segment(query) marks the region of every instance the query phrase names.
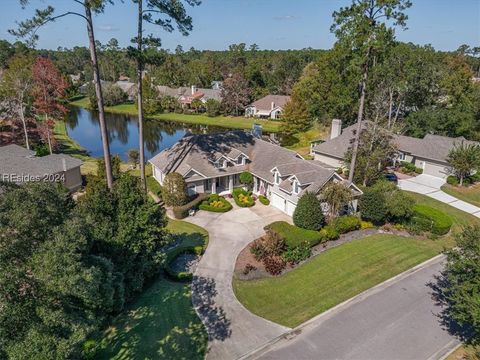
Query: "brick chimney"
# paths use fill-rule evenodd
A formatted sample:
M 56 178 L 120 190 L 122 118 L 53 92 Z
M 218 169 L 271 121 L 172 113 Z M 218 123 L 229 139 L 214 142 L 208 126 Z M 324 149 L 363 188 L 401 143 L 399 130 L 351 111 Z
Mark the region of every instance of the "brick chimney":
M 331 128 L 331 132 L 330 139 L 333 139 L 341 135 L 342 131 L 342 120 L 338 119 L 333 119 L 332 121 Z

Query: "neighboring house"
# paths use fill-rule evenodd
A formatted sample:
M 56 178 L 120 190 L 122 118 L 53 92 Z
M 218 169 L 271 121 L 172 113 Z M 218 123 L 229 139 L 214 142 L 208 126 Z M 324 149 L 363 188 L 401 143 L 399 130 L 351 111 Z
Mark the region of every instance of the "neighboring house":
M 223 194 L 231 192 L 234 187 L 240 186 L 239 175 L 244 171 L 249 171 L 254 175 L 253 192 L 258 195 L 264 195 L 271 200 L 271 205 L 290 215 L 294 212 L 299 198 L 307 191 L 317 194 L 329 181 L 342 182 L 343 180 L 334 170 L 317 161 L 307 161 L 294 152 L 265 141 L 249 132 L 243 131 L 232 131 L 224 133 L 196 135 L 189 135 L 183 138 L 170 148 L 163 151 L 149 161 L 152 165 L 154 178 L 162 185 L 167 174 L 174 172 L 181 174 L 186 181 L 189 194 L 202 193 L 216 193 Z M 351 183 L 350 188 L 356 197 L 361 195 L 361 191 Z M 348 206 L 352 210 L 356 209 L 356 199 Z
M 447 158 L 450 150 L 462 143 L 479 144 L 479 143 L 467 140 L 463 137 L 453 138 L 443 136 L 428 134 L 422 139 L 399 135 L 394 135 L 394 141 L 398 149 L 398 156 L 396 161 L 407 161 L 422 169 L 424 174 L 446 179 L 452 172 L 451 168 L 448 163 Z M 311 152 L 315 159 L 336 168 L 343 166 L 344 156 L 346 152 L 352 144 L 357 126 L 356 124 L 348 127 L 342 130 L 342 122 L 335 118 L 332 123 L 330 140 L 312 145 Z
M 276 119 L 280 118 L 283 112 L 285 104 L 290 101 L 290 96 L 274 95 L 268 95 L 264 97 L 247 106 L 245 110 L 245 116 L 248 117 L 267 118 Z
M 73 84 L 78 84 L 80 82 L 81 78 L 81 74 L 70 74 L 68 75 L 71 80 Z
M 221 102 L 222 98 L 221 93 L 221 87 L 217 83 L 221 82 L 215 82 L 211 85 L 215 88 L 210 89 L 206 88 L 197 88 L 194 84 L 190 87 L 185 87 L 173 88 L 166 86 L 160 85 L 156 87 L 158 91 L 160 96 L 171 96 L 176 98 L 180 103 L 184 107 L 189 107 L 194 99 L 199 99 L 204 105 L 209 99 L 213 99 Z
M 41 157 L 35 156 L 35 152 L 14 144 L 0 147 L 0 181 L 9 182 L 13 182 L 18 184 L 35 181 L 58 182 L 62 182 L 66 188 L 72 191 L 78 189 L 82 184 L 82 180 L 80 168 L 83 162 L 80 160 L 64 154 L 54 154 Z
M 116 82 L 113 84 L 121 88 L 127 96 L 128 101 L 134 101 L 137 93 L 137 84 L 133 82 L 120 80 Z

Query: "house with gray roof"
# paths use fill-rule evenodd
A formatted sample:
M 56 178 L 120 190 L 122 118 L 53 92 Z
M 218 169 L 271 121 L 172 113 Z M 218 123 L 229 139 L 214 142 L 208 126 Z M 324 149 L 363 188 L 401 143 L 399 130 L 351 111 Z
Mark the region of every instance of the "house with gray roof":
M 245 110 L 245 117 L 251 117 L 264 118 L 279 119 L 283 113 L 285 105 L 290 101 L 290 96 L 276 95 L 268 95 L 260 99 L 247 106 Z
M 80 160 L 64 154 L 53 154 L 41 157 L 37 157 L 34 151 L 29 150 L 14 144 L 0 147 L 0 181 L 21 184 L 27 182 L 39 181 L 54 182 L 61 182 L 67 188 L 72 191 L 78 189 L 82 184 L 82 179 L 80 171 L 80 166 L 84 163 Z
M 398 150 L 397 158 L 393 161 L 407 161 L 422 169 L 424 174 L 430 175 L 444 179 L 453 172 L 447 161 L 448 155 L 451 149 L 462 144 L 473 144 L 480 145 L 480 143 L 466 140 L 464 137 L 453 138 L 431 134 L 427 134 L 423 139 L 400 135 L 393 135 L 393 140 Z M 314 159 L 325 163 L 335 168 L 342 167 L 345 154 L 352 144 L 356 133 L 357 125 L 352 125 L 342 130 L 342 122 L 335 118 L 332 123 L 330 139 L 320 143 L 313 143 L 311 149 L 311 153 L 314 157 Z M 369 122 L 365 121 L 363 126 L 367 126 Z
M 264 140 L 250 132 L 244 131 L 230 131 L 225 133 L 192 135 L 187 135 L 170 148 L 163 151 L 149 161 L 152 165 L 154 178 L 162 185 L 167 174 L 174 172 L 181 174 L 186 181 L 189 194 L 204 193 L 213 193 L 224 194 L 231 193 L 234 188 L 241 186 L 239 176 L 244 170 L 252 173 L 254 178 L 253 193 L 259 195 L 263 195 L 270 199 L 271 205 L 290 215 L 294 212 L 299 198 L 308 191 L 318 194 L 327 183 L 344 181 L 335 171 L 335 169 L 317 161 L 309 161 L 304 159 L 296 153 Z M 346 183 L 355 197 L 361 196 L 361 191 L 355 185 Z M 356 209 L 356 199 L 350 205 L 351 210 Z

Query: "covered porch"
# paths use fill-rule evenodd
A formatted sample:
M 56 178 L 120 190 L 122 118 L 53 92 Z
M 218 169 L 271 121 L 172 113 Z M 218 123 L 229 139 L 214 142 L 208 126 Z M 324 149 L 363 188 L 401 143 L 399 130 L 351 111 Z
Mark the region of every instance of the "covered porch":
M 210 179 L 205 180 L 204 188 L 206 193 L 210 193 L 215 194 L 224 195 L 232 192 L 235 187 L 241 186 L 239 178 L 239 174 L 231 174 L 233 175 L 228 175 Z

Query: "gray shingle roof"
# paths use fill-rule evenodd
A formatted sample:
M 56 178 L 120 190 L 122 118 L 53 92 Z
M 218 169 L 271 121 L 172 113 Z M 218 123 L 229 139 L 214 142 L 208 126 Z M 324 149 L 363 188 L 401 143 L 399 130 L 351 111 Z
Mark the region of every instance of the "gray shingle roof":
M 268 95 L 254 102 L 250 105 L 248 106 L 255 106 L 257 110 L 272 110 L 272 104 L 273 102 L 275 107 L 284 107 L 286 103 L 290 101 L 290 96 L 276 95 Z
M 224 133 L 186 136 L 169 149 L 165 150 L 149 161 L 165 173 L 176 172 L 185 175 L 192 169 L 208 178 L 238 173 L 247 170 L 270 183 L 274 182 L 272 169 L 276 167 L 280 172 L 282 176 L 296 175 L 302 185 L 307 185 L 315 182 L 322 185 L 331 178 L 334 171 L 323 167 L 317 162 L 309 161 L 300 158 L 295 152 L 254 137 L 251 133 L 243 131 L 232 131 Z M 247 164 L 239 166 L 232 165 L 222 169 L 216 168 L 211 159 L 212 154 L 220 153 L 225 155 L 241 153 L 246 154 L 250 160 Z M 292 187 L 285 183 L 284 188 Z
M 64 171 L 64 167 L 68 170 L 81 166 L 83 162 L 80 160 L 64 154 L 54 154 L 41 157 L 36 157 L 34 152 L 17 145 L 12 144 L 6 146 L 0 147 L 0 176 L 5 175 L 14 174 L 19 176 L 23 175 L 36 176 L 43 176 L 47 174 L 55 174 Z

